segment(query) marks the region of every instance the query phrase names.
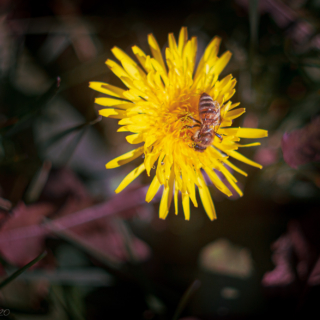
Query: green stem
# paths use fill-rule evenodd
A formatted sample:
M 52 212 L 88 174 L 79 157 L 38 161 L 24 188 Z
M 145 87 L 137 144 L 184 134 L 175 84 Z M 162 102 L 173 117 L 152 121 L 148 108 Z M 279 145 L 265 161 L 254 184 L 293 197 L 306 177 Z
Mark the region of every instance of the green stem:
M 42 253 L 37 257 L 26 265 L 21 268 L 8 277 L 0 283 L 0 290 L 12 281 L 29 268 L 45 257 L 47 254 L 47 252 L 45 251 Z
M 193 281 L 193 282 L 183 295 L 180 301 L 173 317 L 173 320 L 177 320 L 185 307 L 190 298 L 199 287 L 200 287 L 201 283 L 198 279 L 197 279 Z

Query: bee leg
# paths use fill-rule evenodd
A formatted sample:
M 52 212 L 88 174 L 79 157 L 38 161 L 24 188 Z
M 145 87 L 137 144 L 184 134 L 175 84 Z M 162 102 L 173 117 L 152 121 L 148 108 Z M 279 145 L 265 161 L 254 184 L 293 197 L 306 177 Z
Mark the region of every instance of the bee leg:
M 200 124 L 202 123 L 198 120 L 190 116 L 187 117 Z
M 198 124 L 191 126 L 186 126 L 184 127 L 191 129 L 189 128 L 200 127 L 200 125 Z
M 223 139 L 224 138 L 220 137 L 222 136 L 216 133 L 215 134 L 220 140 L 221 143 Z

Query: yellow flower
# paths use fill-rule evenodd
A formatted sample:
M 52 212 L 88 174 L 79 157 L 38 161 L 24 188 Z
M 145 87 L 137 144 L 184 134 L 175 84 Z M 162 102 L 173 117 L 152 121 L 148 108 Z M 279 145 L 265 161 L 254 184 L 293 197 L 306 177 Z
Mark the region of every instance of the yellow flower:
M 241 174 L 248 176 L 227 159 L 231 157 L 256 167 L 263 168 L 260 164 L 252 161 L 236 151 L 239 147 L 260 146 L 260 142 L 242 145 L 238 143 L 241 138 L 261 138 L 267 136 L 267 130 L 248 128 L 230 128 L 233 120 L 245 112 L 244 108 L 235 108 L 240 104 L 229 101 L 235 92 L 236 79 L 229 75 L 218 82 L 218 77 L 231 58 L 231 54 L 228 50 L 221 57 L 217 56 L 221 39 L 216 36 L 208 45 L 196 69 L 197 37 L 188 40 L 187 29 L 182 27 L 177 44 L 173 34 L 168 35 L 169 47 L 165 50 L 166 65 L 158 44 L 152 33 L 147 37 L 153 57 L 147 55 L 137 46 L 132 47 L 133 52 L 141 66 L 120 49 L 115 46 L 111 51 L 120 62 L 122 66 L 111 60 L 107 60 L 106 64 L 116 76 L 128 87 L 128 91 L 102 82 L 91 82 L 89 87 L 109 96 L 96 98 L 95 103 L 107 107 L 98 111 L 102 116 L 120 119 L 118 132 L 132 132 L 126 138 L 129 143 L 143 145 L 111 161 L 106 165 L 107 169 L 118 167 L 144 155 L 144 162 L 126 176 L 114 192 L 119 193 L 144 171 L 149 175 L 154 168 L 155 174 L 146 196 L 146 201 L 150 203 L 162 184 L 164 186 L 159 211 L 160 218 L 166 219 L 173 197 L 175 206 L 175 213 L 178 214 L 178 195 L 180 190 L 182 197 L 182 204 L 186 221 L 190 219 L 190 199 L 197 208 L 197 203 L 195 190 L 197 186 L 205 211 L 211 220 L 217 218 L 214 205 L 203 175 L 204 171 L 219 190 L 229 196 L 233 194 L 217 175 L 216 171 L 220 172 L 241 197 L 243 193 L 236 184 L 237 180 L 226 167 L 229 167 Z M 192 136 L 198 128 L 188 128 L 195 123 L 190 117 L 199 119 L 198 103 L 202 93 L 207 93 L 220 104 L 221 124 L 213 129 L 222 137 L 222 141 L 215 136 L 211 146 L 203 152 L 196 151 Z

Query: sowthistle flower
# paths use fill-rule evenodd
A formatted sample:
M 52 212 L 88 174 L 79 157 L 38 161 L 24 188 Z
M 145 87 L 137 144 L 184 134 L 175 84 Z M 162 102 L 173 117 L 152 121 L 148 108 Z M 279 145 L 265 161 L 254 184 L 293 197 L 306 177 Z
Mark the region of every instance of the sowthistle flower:
M 152 57 L 147 55 L 137 46 L 131 47 L 140 65 L 119 48 L 113 47 L 112 52 L 122 65 L 107 59 L 106 64 L 128 89 L 126 90 L 101 82 L 91 82 L 89 87 L 109 96 L 96 98 L 95 103 L 105 107 L 98 112 L 103 116 L 120 119 L 118 132 L 132 132 L 125 139 L 131 144 L 144 144 L 139 147 L 118 157 L 106 164 L 106 168 L 116 168 L 144 155 L 144 161 L 126 176 L 114 192 L 119 193 L 144 171 L 150 176 L 152 169 L 156 170 L 146 196 L 146 201 L 150 203 L 162 184 L 164 186 L 159 211 L 160 218 L 166 219 L 173 197 L 176 215 L 178 211 L 178 193 L 182 194 L 182 203 L 185 219 L 190 220 L 190 199 L 197 208 L 196 186 L 206 213 L 211 220 L 216 218 L 215 208 L 208 188 L 205 181 L 204 174 L 208 176 L 216 187 L 229 197 L 232 193 L 216 173 L 221 173 L 238 194 L 242 197 L 242 192 L 236 184 L 237 180 L 230 172 L 227 167 L 247 177 L 246 173 L 229 161 L 230 157 L 261 169 L 261 165 L 245 157 L 236 151 L 240 147 L 258 146 L 261 143 L 239 144 L 240 138 L 260 138 L 268 136 L 266 130 L 251 128 L 239 128 L 231 127 L 232 121 L 246 112 L 244 108 L 237 108 L 240 103 L 233 103 L 229 100 L 235 93 L 236 80 L 230 74 L 219 81 L 218 77 L 231 58 L 229 50 L 218 58 L 218 52 L 221 39 L 216 36 L 208 45 L 196 69 L 197 38 L 193 37 L 188 41 L 187 28 L 182 27 L 177 44 L 173 34 L 168 35 L 169 47 L 165 50 L 166 65 L 156 39 L 152 34 L 147 35 Z M 194 123 L 192 118 L 199 119 L 198 103 L 202 93 L 206 93 L 220 104 L 221 123 L 213 129 L 222 137 L 222 140 L 215 136 L 210 147 L 203 152 L 196 152 L 192 138 L 196 129 L 190 128 Z

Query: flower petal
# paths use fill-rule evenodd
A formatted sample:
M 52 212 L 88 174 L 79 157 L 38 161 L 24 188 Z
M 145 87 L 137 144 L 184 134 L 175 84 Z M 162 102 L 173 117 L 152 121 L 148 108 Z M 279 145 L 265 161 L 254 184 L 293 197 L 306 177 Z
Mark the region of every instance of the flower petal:
M 236 166 L 226 159 L 224 159 L 223 162 L 228 166 L 239 173 L 245 176 L 248 176 L 248 174 L 242 170 L 240 169 Z
M 207 186 L 206 186 L 205 182 L 201 173 L 200 173 L 197 175 L 200 186 L 199 191 L 200 197 L 205 210 L 210 220 L 213 220 L 217 218 L 215 208 L 209 191 Z
M 121 119 L 127 116 L 125 110 L 109 108 L 107 109 L 103 109 L 99 110 L 99 114 L 105 117 L 115 118 L 117 119 Z
M 161 66 L 163 68 L 163 72 L 166 73 L 166 68 L 163 59 L 161 51 L 157 42 L 153 34 L 149 34 L 148 37 L 148 43 L 149 45 L 153 56 L 156 60 Z
M 143 142 L 144 141 L 143 136 L 142 134 L 138 133 L 134 134 L 131 135 L 127 136 L 126 135 L 126 140 L 131 144 L 138 144 Z
M 190 220 L 190 199 L 187 193 L 183 193 L 182 196 L 182 202 L 183 208 L 185 219 L 186 220 Z
M 226 151 L 227 154 L 236 159 L 240 161 L 248 164 L 255 167 L 262 169 L 262 165 L 259 164 L 247 158 L 238 152 L 234 151 Z
M 115 193 L 119 193 L 120 192 L 125 188 L 134 180 L 142 173 L 145 169 L 144 163 L 143 163 L 138 167 L 136 168 L 127 175 L 122 181 L 118 187 L 115 191 Z
M 222 165 L 220 166 L 220 170 L 226 178 L 231 185 L 240 196 L 241 198 L 243 195 L 243 194 L 242 190 L 238 187 L 236 183 L 237 181 L 234 177 L 228 170 L 227 168 Z
M 223 193 L 227 195 L 228 197 L 232 196 L 232 193 L 223 182 L 222 182 L 218 176 L 213 170 L 208 168 L 204 168 L 205 171 L 213 183 L 218 189 L 219 190 Z
M 154 176 L 154 177 L 148 189 L 148 191 L 146 195 L 146 202 L 148 202 L 152 201 L 152 200 L 158 191 L 161 185 L 157 177 L 158 176 Z
M 146 196 L 146 201 L 150 201 L 162 185 L 164 186 L 159 211 L 161 219 L 166 219 L 173 196 L 176 215 L 178 211 L 179 190 L 181 192 L 184 215 L 186 220 L 190 220 L 190 199 L 197 207 L 196 186 L 198 187 L 201 200 L 207 214 L 211 220 L 216 218 L 215 208 L 201 170 L 205 171 L 215 186 L 229 197 L 233 194 L 226 185 L 230 185 L 242 196 L 242 192 L 236 183 L 237 179 L 229 172 L 228 167 L 243 175 L 248 175 L 228 160 L 229 156 L 256 167 L 261 168 L 259 164 L 234 151 L 239 148 L 260 145 L 256 142 L 242 145 L 239 138 L 261 138 L 267 136 L 267 131 L 253 128 L 229 128 L 235 119 L 245 112 L 245 108 L 237 108 L 239 103 L 232 103 L 230 99 L 235 93 L 236 80 L 230 74 L 219 81 L 219 76 L 232 56 L 228 50 L 218 58 L 218 52 L 221 40 L 219 37 L 215 37 L 206 48 L 195 72 L 195 65 L 197 53 L 197 37 L 188 40 L 187 28 L 182 27 L 177 42 L 173 34 L 169 34 L 168 39 L 169 46 L 165 51 L 166 64 L 162 55 L 162 51 L 153 35 L 149 33 L 148 40 L 152 55 L 147 55 L 137 46 L 131 47 L 136 59 L 134 60 L 124 51 L 116 47 L 111 50 L 120 63 L 107 59 L 106 64 L 117 77 L 127 86 L 126 90 L 100 82 L 90 82 L 89 87 L 109 96 L 96 98 L 96 102 L 106 108 L 99 111 L 101 115 L 120 119 L 118 132 L 133 132 L 125 138 L 130 144 L 143 143 L 141 147 L 131 151 L 109 162 L 106 168 L 114 168 L 131 161 L 144 154 L 144 162 L 125 177 L 115 192 L 119 192 L 145 170 L 149 176 L 152 169 L 157 169 Z M 203 152 L 196 152 L 194 137 L 197 129 L 193 129 L 192 118 L 198 119 L 199 113 L 198 105 L 200 96 L 204 91 L 220 104 L 221 123 L 213 128 L 219 134 L 213 138 L 212 145 Z M 217 175 L 217 169 L 227 178 L 228 184 Z M 218 135 L 222 136 L 221 142 Z
M 188 34 L 187 29 L 186 27 L 182 27 L 180 31 L 178 43 L 178 50 L 181 56 L 182 56 L 183 51 L 184 47 L 187 42 Z
M 228 112 L 227 113 L 225 117 L 227 119 L 231 119 L 231 120 L 236 118 L 238 117 L 244 113 L 245 113 L 245 108 L 239 108 Z
M 240 144 L 236 143 L 235 145 L 238 147 L 247 147 L 258 146 L 262 144 L 259 142 L 254 142 L 256 143 L 244 144 Z
M 135 46 L 133 46 L 132 49 L 133 52 L 137 58 L 140 63 L 147 72 L 149 72 L 153 71 L 149 60 L 148 57 L 150 58 L 151 57 L 147 56 L 146 55 L 139 47 Z
M 95 98 L 95 103 L 104 106 L 110 106 L 125 105 L 130 105 L 134 106 L 134 104 L 130 103 L 127 101 L 116 99 L 104 97 L 98 97 L 100 98 Z
M 161 150 L 157 150 L 154 152 L 148 152 L 145 156 L 145 164 L 148 177 L 149 175 L 150 177 L 150 172 L 155 162 L 158 158 Z
M 252 128 L 239 128 L 236 135 L 239 137 L 244 138 L 263 138 L 268 136 L 268 132 L 267 130 Z
M 136 149 L 130 151 L 112 160 L 106 164 L 106 168 L 108 169 L 115 168 L 130 162 L 135 159 L 142 155 L 144 151 L 144 147 L 143 146 Z
M 170 50 L 176 51 L 176 53 L 178 49 L 176 41 L 173 33 L 169 33 L 168 37 L 168 41 Z
M 105 62 L 105 63 L 114 74 L 129 88 L 133 87 L 132 86 L 132 84 L 127 80 L 130 80 L 130 78 L 126 71 L 114 61 L 109 59 Z
M 178 215 L 178 199 L 179 189 L 177 188 L 176 181 L 175 183 L 174 198 L 175 214 L 176 215 Z
M 100 82 L 96 82 L 92 81 L 94 82 L 89 82 L 89 87 L 93 89 L 94 90 L 113 96 L 126 99 L 124 95 L 122 94 L 126 91 L 122 89 L 111 85 L 106 83 Z
M 119 48 L 115 46 L 111 50 L 115 57 L 121 62 L 125 60 L 132 65 L 137 66 L 137 63 L 128 55 L 122 50 Z
M 219 75 L 228 63 L 231 58 L 232 54 L 230 51 L 226 51 L 218 60 L 215 65 L 215 69 L 214 67 L 215 73 L 217 75 Z
M 164 219 L 167 217 L 171 203 L 173 195 L 174 173 L 174 171 L 172 167 L 170 177 L 167 186 L 164 188 L 160 204 L 159 213 L 159 215 L 160 219 Z
M 206 62 L 210 59 L 210 62 L 213 64 L 216 60 L 216 56 L 218 52 L 221 40 L 222 39 L 218 37 L 214 37 L 211 41 L 210 43 L 205 50 L 204 54 L 200 60 L 195 76 L 195 80 L 199 78 L 199 76 L 203 73 L 203 69 L 204 67 Z

